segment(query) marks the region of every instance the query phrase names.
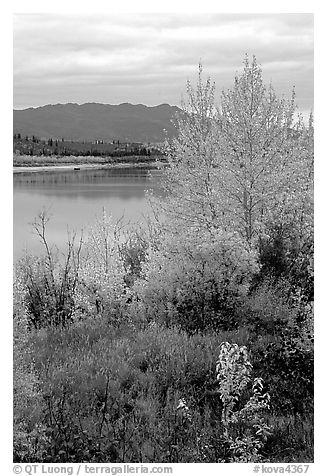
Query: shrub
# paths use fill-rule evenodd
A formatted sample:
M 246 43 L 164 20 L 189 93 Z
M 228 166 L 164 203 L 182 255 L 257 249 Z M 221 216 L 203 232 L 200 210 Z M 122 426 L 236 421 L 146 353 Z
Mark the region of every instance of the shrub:
M 303 236 L 299 235 L 294 228 L 293 223 L 288 223 L 281 224 L 275 223 L 268 227 L 266 235 L 259 240 L 259 256 L 261 267 L 259 277 L 259 281 L 268 279 L 278 282 L 282 277 L 284 284 L 288 284 L 286 289 L 291 295 L 295 288 L 301 288 L 302 293 L 305 297 L 307 302 L 313 300 L 314 291 L 313 256 L 313 233 L 309 231 Z
M 63 261 L 58 258 L 58 254 L 51 250 L 46 239 L 46 225 L 49 219 L 43 211 L 39 216 L 39 221 L 34 222 L 34 229 L 41 240 L 46 254 L 40 257 L 35 257 L 27 255 L 20 260 L 16 267 L 16 274 L 22 285 L 23 293 L 23 299 L 27 317 L 31 326 L 37 329 L 43 327 L 55 325 L 65 326 L 73 320 L 75 308 L 75 299 L 78 283 L 79 263 L 82 241 L 80 241 L 79 246 L 75 250 L 75 236 L 68 239 L 67 251 Z
M 143 279 L 138 280 L 135 285 L 134 290 L 143 310 L 150 320 L 154 318 L 168 325 L 177 324 L 189 332 L 211 328 L 216 329 L 232 329 L 236 324 L 234 311 L 240 297 L 246 295 L 252 276 L 257 270 L 256 257 L 238 237 L 232 234 L 216 232 L 215 236 L 205 235 L 191 231 L 185 235 L 163 237 L 161 245 L 158 250 L 149 249 L 147 262 L 143 266 Z
M 299 462 L 313 462 L 314 446 L 314 417 L 313 413 L 305 413 L 307 414 L 289 415 L 282 416 L 274 414 L 269 417 L 268 422 L 273 428 L 273 433 L 269 435 L 261 453 L 272 462 L 298 463 Z
M 79 309 L 82 314 L 96 315 L 101 313 L 105 314 L 114 321 L 122 319 L 122 310 L 124 307 L 124 303 L 127 298 L 127 288 L 125 282 L 125 272 L 122 260 L 119 251 L 119 230 L 118 225 L 114 223 L 112 217 L 107 217 L 104 209 L 102 217 L 97 219 L 94 226 L 90 228 L 85 244 L 85 255 L 82 260 L 79 275 L 79 285 L 76 297 L 77 304 Z
M 289 326 L 293 325 L 297 318 L 298 313 L 296 308 L 292 304 L 287 296 L 287 291 L 285 291 L 286 284 L 283 280 L 277 285 L 267 279 L 258 285 L 246 296 L 242 299 L 236 312 L 238 319 L 243 325 L 248 326 L 255 335 L 268 333 L 269 334 L 277 335 L 284 331 Z
M 123 243 L 119 244 L 119 253 L 122 260 L 125 272 L 125 282 L 128 287 L 132 287 L 136 279 L 140 278 L 142 270 L 142 265 L 146 259 L 146 255 L 149 244 L 145 234 L 134 229 L 129 231 Z
M 301 324 L 293 323 L 278 334 L 271 338 L 267 337 L 263 338 L 252 336 L 251 341 L 254 368 L 257 374 L 265 379 L 270 391 L 272 402 L 272 411 L 278 415 L 288 415 L 312 413 L 313 409 L 314 358 L 312 318 L 308 317 L 306 322 Z
M 250 376 L 252 371 L 252 366 L 249 360 L 247 350 L 245 346 L 239 347 L 237 344 L 231 345 L 227 342 L 221 343 L 219 358 L 217 364 L 217 378 L 219 385 L 220 398 L 223 402 L 222 415 L 221 417 L 224 429 L 223 439 L 229 447 L 230 453 L 229 462 L 257 462 L 263 460 L 259 453 L 271 431 L 270 427 L 266 424 L 263 416 L 270 408 L 269 403 L 270 397 L 267 393 L 263 394 L 263 386 L 262 379 L 258 378 L 254 379 L 252 387 L 252 396 L 241 406 L 241 400 L 251 380 Z M 234 409 L 238 403 L 239 410 Z M 240 435 L 240 427 L 243 431 Z

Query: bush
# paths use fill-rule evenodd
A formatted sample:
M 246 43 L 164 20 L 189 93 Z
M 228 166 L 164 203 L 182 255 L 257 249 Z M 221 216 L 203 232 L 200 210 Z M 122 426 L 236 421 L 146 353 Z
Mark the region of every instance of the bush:
M 128 297 L 128 290 L 125 281 L 125 272 L 124 265 L 119 250 L 120 229 L 110 216 L 108 217 L 103 209 L 102 217 L 98 218 L 93 226 L 89 229 L 87 238 L 84 247 L 84 255 L 80 265 L 78 291 L 76 295 L 76 300 L 79 311 L 81 315 L 86 314 L 91 315 L 106 314 L 107 318 L 114 322 L 123 319 L 122 311 L 125 307 L 125 303 Z
M 268 423 L 272 426 L 273 430 L 272 434 L 268 436 L 267 441 L 261 453 L 271 462 L 300 463 L 313 462 L 314 446 L 314 416 L 312 412 L 304 414 L 283 416 L 273 415 L 268 418 Z
M 313 365 L 314 361 L 313 345 L 307 346 L 304 342 L 304 338 L 299 337 L 293 330 L 288 330 L 275 341 L 260 349 L 256 348 L 256 360 L 255 365 L 259 375 L 264 377 L 269 388 L 273 403 L 272 408 L 276 414 L 301 414 L 313 412 L 313 389 L 314 369 Z M 306 341 L 311 338 L 305 338 Z
M 132 287 L 134 284 L 136 279 L 140 278 L 142 270 L 142 266 L 146 259 L 147 251 L 149 244 L 146 236 L 142 233 L 135 230 L 131 230 L 127 235 L 123 243 L 119 244 L 119 253 L 122 260 L 125 272 L 125 276 L 124 278 L 125 282 L 128 287 Z
M 240 320 L 250 331 L 250 339 L 254 366 L 256 373 L 266 381 L 273 401 L 272 407 L 276 414 L 288 415 L 309 413 L 313 411 L 314 350 L 313 345 L 313 308 L 312 303 L 307 303 L 300 290 L 289 299 L 287 285 L 281 280 L 278 285 L 266 281 L 254 289 L 251 294 L 244 299 L 237 312 Z
M 46 225 L 49 219 L 44 212 L 39 215 L 39 221 L 34 222 L 34 228 L 44 247 L 45 254 L 40 257 L 26 256 L 17 263 L 16 270 L 17 279 L 22 283 L 22 298 L 31 327 L 38 328 L 52 326 L 67 326 L 75 320 L 104 313 L 110 321 L 115 322 L 123 319 L 122 312 L 128 299 L 128 291 L 125 280 L 126 273 L 119 249 L 119 238 L 117 228 L 111 218 L 107 218 L 104 211 L 102 218 L 97 220 L 94 227 L 90 228 L 87 239 L 83 244 L 82 236 L 79 243 L 75 246 L 75 235 L 69 239 L 66 252 L 61 259 L 56 251 L 50 249 L 46 236 Z
M 302 293 L 308 302 L 313 300 L 314 292 L 313 255 L 313 233 L 301 236 L 294 229 L 293 224 L 278 224 L 276 223 L 268 227 L 266 235 L 259 240 L 259 257 L 261 265 L 261 269 L 258 278 L 260 282 L 269 279 L 274 281 L 275 283 L 282 279 L 284 283 L 288 285 L 286 289 L 291 295 L 295 288 L 301 288 Z
M 270 397 L 268 393 L 263 394 L 263 386 L 262 379 L 258 378 L 254 379 L 252 387 L 252 394 L 248 400 L 241 405 L 242 400 L 246 394 L 246 390 L 251 380 L 252 365 L 249 360 L 247 350 L 245 346 L 240 347 L 236 344 L 231 345 L 227 342 L 221 343 L 219 358 L 217 364 L 217 378 L 219 385 L 220 398 L 223 403 L 221 418 L 224 428 L 223 439 L 229 449 L 229 457 L 228 462 L 257 462 L 263 460 L 260 451 L 267 439 L 267 436 L 271 434 L 271 429 L 265 422 L 265 415 L 270 409 Z M 239 408 L 236 411 L 236 404 Z
M 81 240 L 76 250 L 75 243 L 75 235 L 68 238 L 67 250 L 63 260 L 60 260 L 57 253 L 50 248 L 46 238 L 46 225 L 49 220 L 45 212 L 41 212 L 38 218 L 33 225 L 34 230 L 40 239 L 46 253 L 40 257 L 35 257 L 27 255 L 18 262 L 16 268 L 16 273 L 17 279 L 20 283 L 21 293 L 21 297 L 29 324 L 36 329 L 49 326 L 66 326 L 74 319 L 76 293 L 78 284 L 78 279 L 82 241 Z
M 278 286 L 267 279 L 260 284 L 256 286 L 239 304 L 236 314 L 239 320 L 244 326 L 248 326 L 255 335 L 269 333 L 267 334 L 278 335 L 282 332 L 289 326 L 293 325 L 297 318 L 298 314 L 296 307 L 292 306 L 285 290 L 288 284 L 281 280 Z
M 256 261 L 256 257 L 238 237 L 232 234 L 216 232 L 215 236 L 205 235 L 191 231 L 187 234 L 181 234 L 177 236 L 165 236 L 158 250 L 149 249 L 147 262 L 143 266 L 143 277 L 136 282 L 134 289 L 143 311 L 147 315 L 149 320 L 155 319 L 167 325 L 177 324 L 191 333 L 199 330 L 210 329 L 231 329 L 236 327 L 235 312 L 239 299 L 248 292 L 252 276 L 258 269 Z

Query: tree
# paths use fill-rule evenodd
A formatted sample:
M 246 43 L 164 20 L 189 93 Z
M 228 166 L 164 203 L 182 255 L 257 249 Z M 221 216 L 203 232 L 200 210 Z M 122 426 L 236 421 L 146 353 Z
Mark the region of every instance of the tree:
M 197 88 L 193 88 L 190 82 L 187 83 L 187 101 L 182 104 L 182 114 L 176 118 L 176 126 L 178 130 L 178 135 L 171 143 L 166 145 L 166 149 L 169 167 L 164 169 L 162 183 L 167 195 L 166 200 L 160 201 L 159 206 L 170 221 L 170 229 L 172 229 L 172 223 L 176 222 L 178 231 L 183 226 L 198 229 L 211 229 L 220 226 L 222 212 L 219 206 L 218 196 L 220 191 L 218 186 L 219 178 L 218 172 L 219 168 L 218 145 L 217 139 L 218 127 L 217 114 L 214 104 L 215 85 L 209 79 L 204 83 L 202 79 L 202 66 L 199 65 Z
M 156 242 L 145 267 L 143 300 L 153 314 L 162 314 L 173 317 L 188 316 L 196 328 L 202 328 L 214 320 L 216 326 L 222 324 L 222 303 L 235 303 L 244 290 L 243 284 L 249 285 L 259 269 L 257 263 L 264 241 L 274 235 L 274 227 L 283 230 L 282 239 L 288 270 L 295 264 L 295 283 L 301 275 L 302 282 L 308 279 L 303 270 L 311 266 L 311 261 L 306 259 L 306 250 L 312 236 L 312 202 L 313 122 L 306 126 L 300 116 L 295 122 L 295 96 L 293 91 L 289 100 L 278 98 L 272 87 L 264 84 L 261 70 L 254 57 L 251 64 L 246 56 L 243 72 L 236 76 L 233 88 L 222 94 L 220 111 L 214 104 L 215 85 L 209 79 L 204 83 L 200 64 L 196 88 L 187 85 L 188 96 L 181 115 L 177 119 L 178 136 L 167 145 L 168 167 L 163 170 L 162 183 L 167 195 L 164 199 L 150 197 L 155 209 L 159 224 Z M 231 268 L 234 274 L 228 275 Z
M 312 183 L 313 151 L 313 126 L 306 127 L 300 117 L 295 122 L 295 95 L 293 91 L 289 100 L 278 98 L 272 86 L 264 85 L 261 69 L 254 56 L 252 62 L 245 57 L 243 73 L 236 75 L 233 88 L 222 93 L 220 111 L 214 104 L 215 85 L 209 79 L 203 83 L 201 65 L 199 66 L 198 81 L 195 89 L 188 83 L 187 87 L 188 99 L 183 105 L 183 113 L 177 120 L 178 135 L 167 148 L 169 167 L 163 172 L 164 184 L 168 197 L 161 206 L 170 221 L 177 221 L 179 230 L 183 225 L 197 229 L 223 229 L 237 232 L 252 245 L 256 246 L 258 238 L 264 231 L 268 221 L 289 209 L 298 212 L 299 205 L 306 206 Z
M 222 94 L 221 102 L 219 151 L 223 162 L 227 185 L 225 191 L 233 205 L 234 216 L 230 220 L 236 220 L 242 234 L 250 243 L 261 233 L 265 218 L 275 212 L 278 207 L 280 197 L 288 193 L 290 170 L 297 175 L 298 171 L 293 162 L 294 157 L 292 153 L 296 140 L 294 133 L 295 95 L 293 90 L 290 100 L 279 99 L 272 86 L 265 86 L 262 76 L 262 71 L 254 56 L 251 64 L 246 56 L 244 63 L 244 69 L 242 74 L 235 77 L 234 87 Z
M 292 146 L 288 154 L 288 163 L 284 170 L 284 174 L 280 176 L 280 192 L 275 197 L 275 205 L 266 216 L 265 225 L 265 234 L 259 238 L 260 260 L 263 266 L 261 272 L 262 276 L 284 277 L 289 282 L 291 294 L 295 295 L 297 301 L 300 295 L 303 302 L 313 300 L 313 286 L 314 282 L 313 257 L 314 250 L 313 235 L 313 178 L 314 156 L 314 139 L 313 116 L 311 115 L 307 126 L 301 117 L 292 129 Z

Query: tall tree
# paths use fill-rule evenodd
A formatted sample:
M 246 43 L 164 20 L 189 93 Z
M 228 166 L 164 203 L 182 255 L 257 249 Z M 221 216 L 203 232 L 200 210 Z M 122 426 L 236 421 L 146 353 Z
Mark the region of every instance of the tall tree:
M 289 100 L 279 98 L 271 85 L 267 86 L 263 82 L 262 71 L 255 58 L 250 61 L 246 56 L 242 73 L 236 76 L 233 88 L 222 93 L 220 110 L 215 106 L 214 99 L 215 85 L 209 80 L 203 81 L 201 64 L 199 68 L 197 87 L 187 86 L 187 100 L 183 105 L 183 113 L 177 120 L 178 136 L 168 147 L 169 168 L 163 172 L 163 182 L 168 195 L 162 206 L 171 223 L 177 223 L 176 231 L 180 232 L 181 226 L 210 230 L 221 229 L 238 232 L 249 244 L 255 246 L 258 237 L 262 234 L 267 223 L 274 216 L 278 216 L 286 206 L 295 210 L 306 203 L 311 180 L 313 127 L 307 128 L 301 120 L 295 121 L 295 95 L 293 91 Z
M 218 130 L 217 113 L 214 102 L 215 85 L 209 79 L 203 83 L 202 74 L 202 65 L 199 66 L 197 87 L 193 88 L 190 82 L 187 83 L 187 99 L 182 105 L 182 114 L 176 118 L 176 126 L 179 132 L 177 137 L 167 145 L 167 151 L 169 166 L 163 172 L 163 185 L 167 193 L 167 199 L 160 202 L 160 206 L 165 210 L 170 222 L 178 222 L 178 227 L 183 226 L 199 229 L 211 229 L 218 226 L 221 213 L 218 207 L 217 192 L 217 183 L 218 175 L 217 170 L 219 163 L 217 137 Z
M 285 186 L 284 178 L 290 166 L 291 153 L 294 141 L 292 131 L 295 109 L 295 98 L 294 89 L 289 100 L 279 99 L 271 85 L 267 87 L 263 82 L 262 71 L 255 58 L 250 62 L 246 56 L 242 74 L 235 77 L 234 88 L 222 93 L 221 102 L 219 150 L 224 167 L 226 182 L 225 191 L 231 202 L 233 213 L 229 217 L 231 222 L 236 221 L 239 230 L 250 243 L 260 234 L 266 216 L 276 209 L 279 197 L 284 192 Z

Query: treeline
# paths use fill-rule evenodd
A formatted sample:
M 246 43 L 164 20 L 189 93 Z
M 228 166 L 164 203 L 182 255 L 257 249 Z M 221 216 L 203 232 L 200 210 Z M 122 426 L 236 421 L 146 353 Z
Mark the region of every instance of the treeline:
M 138 156 L 149 157 L 155 155 L 162 155 L 162 151 L 159 147 L 151 145 L 147 145 L 140 143 L 131 143 L 115 140 L 110 143 L 100 140 L 94 142 L 86 141 L 70 141 L 63 138 L 61 140 L 50 138 L 46 140 L 37 137 L 33 135 L 31 137 L 27 136 L 23 136 L 19 133 L 14 133 L 13 140 L 13 149 L 15 154 L 35 156 L 79 156 L 110 157 L 124 157 L 133 155 Z

